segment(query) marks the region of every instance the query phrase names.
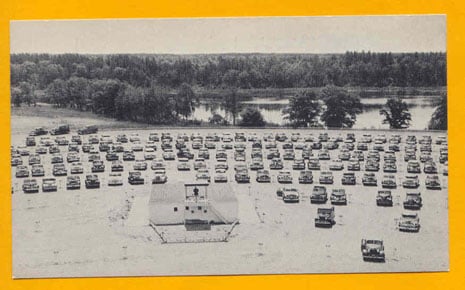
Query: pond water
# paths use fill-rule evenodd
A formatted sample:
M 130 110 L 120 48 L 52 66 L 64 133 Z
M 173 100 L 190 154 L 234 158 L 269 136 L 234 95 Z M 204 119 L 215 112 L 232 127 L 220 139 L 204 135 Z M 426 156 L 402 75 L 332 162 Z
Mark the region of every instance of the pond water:
M 361 101 L 364 107 L 363 112 L 357 116 L 357 120 L 353 127 L 357 129 L 388 129 L 390 125 L 382 124 L 383 116 L 379 115 L 379 110 L 384 106 L 388 98 L 362 98 Z M 429 121 L 435 109 L 432 101 L 439 96 L 415 96 L 403 99 L 408 104 L 412 119 L 410 129 L 417 129 L 419 130 L 426 129 Z M 285 125 L 287 120 L 283 120 L 282 111 L 289 103 L 289 98 L 255 98 L 243 102 L 243 107 L 251 106 L 259 109 L 264 117 L 265 121 L 279 125 Z M 226 116 L 225 111 L 218 101 L 209 101 L 198 104 L 192 117 L 192 119 L 207 121 L 214 112 L 224 116 L 231 121 L 230 116 Z

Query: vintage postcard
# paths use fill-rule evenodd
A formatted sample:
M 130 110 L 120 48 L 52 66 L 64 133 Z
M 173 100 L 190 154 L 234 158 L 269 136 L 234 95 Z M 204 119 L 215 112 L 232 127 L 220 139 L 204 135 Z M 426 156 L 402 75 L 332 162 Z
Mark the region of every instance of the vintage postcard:
M 260 274 L 449 271 L 446 16 L 439 15 L 378 16 L 132 19 L 11 21 L 11 140 L 13 271 L 15 278 L 124 276 L 225 275 Z

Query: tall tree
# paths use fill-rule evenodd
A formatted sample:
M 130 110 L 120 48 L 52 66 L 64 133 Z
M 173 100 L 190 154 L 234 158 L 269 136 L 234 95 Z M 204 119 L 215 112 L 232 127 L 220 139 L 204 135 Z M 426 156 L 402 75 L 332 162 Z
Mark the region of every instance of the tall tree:
M 67 93 L 67 82 L 61 79 L 56 79 L 51 83 L 49 84 L 46 91 L 49 98 L 49 102 L 53 104 L 58 107 L 66 107 L 69 103 L 69 99 Z
M 321 111 L 321 105 L 315 93 L 311 91 L 305 90 L 307 91 L 302 91 L 296 95 L 290 98 L 289 102 L 289 106 L 283 110 L 284 119 L 289 121 L 293 127 L 307 127 L 315 125 L 318 117 Z
M 242 109 L 242 99 L 239 95 L 236 88 L 232 87 L 233 88 L 230 88 L 228 93 L 224 95 L 223 101 L 223 105 L 226 112 L 231 115 L 231 116 L 233 120 L 233 124 L 235 127 L 236 123 L 236 119 L 238 115 Z
M 356 115 L 362 112 L 362 105 L 359 98 L 354 96 L 349 95 L 347 91 L 342 89 L 336 88 L 325 88 L 322 93 L 322 98 L 325 104 L 325 109 L 321 117 L 321 119 L 327 127 L 344 128 L 351 128 L 355 123 L 356 119 Z
M 266 123 L 263 117 L 263 116 L 259 110 L 255 108 L 248 107 L 241 113 L 241 117 L 240 126 L 251 127 L 261 127 L 265 126 Z
M 195 103 L 196 97 L 194 92 L 192 88 L 189 84 L 185 83 L 183 83 L 180 87 L 178 92 L 175 104 L 176 108 L 176 113 L 181 115 L 186 119 L 194 112 L 195 108 Z
M 12 104 L 16 107 L 20 107 L 22 102 L 22 98 L 21 89 L 18 87 L 13 87 L 12 85 L 11 89 L 11 93 L 10 91 L 11 97 L 11 104 Z
M 448 116 L 447 111 L 447 95 L 445 94 L 440 97 L 440 98 L 436 103 L 436 107 L 435 111 L 434 111 L 428 126 L 429 129 L 438 130 L 446 130 L 448 129 L 447 116 Z
M 411 115 L 409 111 L 407 103 L 403 101 L 400 97 L 396 97 L 392 98 L 389 98 L 386 103 L 386 108 L 380 110 L 380 114 L 384 116 L 383 124 L 389 124 L 391 129 L 404 129 L 409 127 L 411 119 Z

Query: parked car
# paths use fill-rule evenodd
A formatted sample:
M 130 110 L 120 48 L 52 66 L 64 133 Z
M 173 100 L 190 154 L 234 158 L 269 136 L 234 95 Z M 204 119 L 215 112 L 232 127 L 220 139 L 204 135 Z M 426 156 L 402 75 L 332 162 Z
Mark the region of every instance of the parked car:
M 56 153 L 52 155 L 51 159 L 51 163 L 54 164 L 59 163 L 63 163 L 63 156 L 61 154 L 57 153 Z
M 298 203 L 300 200 L 300 195 L 299 191 L 295 188 L 283 188 L 282 195 L 283 202 L 288 203 Z
M 283 159 L 286 160 L 294 160 L 295 158 L 295 153 L 293 149 L 285 149 L 284 153 L 283 154 Z
M 39 192 L 39 186 L 36 179 L 24 179 L 22 187 L 23 192 L 26 193 L 35 193 Z
M 84 173 L 84 167 L 83 167 L 81 162 L 73 162 L 72 164 L 71 162 L 70 170 L 71 174 L 80 174 Z
M 417 175 L 407 175 L 404 180 L 402 184 L 404 188 L 418 188 L 420 184 L 419 185 L 419 180 Z
M 111 161 L 118 160 L 119 158 L 118 154 L 115 152 L 111 151 L 107 151 L 107 152 L 105 156 L 107 161 Z
M 94 174 L 89 174 L 91 175 L 86 175 L 85 184 L 85 186 L 87 189 L 100 188 L 100 181 L 98 177 L 98 175 Z M 110 185 L 110 180 L 109 183 Z M 110 175 L 111 177 L 111 174 Z
M 11 161 L 11 166 L 18 166 L 23 164 L 23 161 L 20 155 L 18 154 L 14 154 L 13 156 L 12 154 Z
M 362 184 L 365 186 L 377 186 L 377 179 L 375 174 L 373 173 L 364 173 L 363 177 L 362 178 Z
M 39 136 L 48 134 L 48 131 L 42 127 L 37 127 L 39 128 L 36 128 L 29 133 L 29 136 Z
M 268 170 L 258 170 L 257 173 L 256 181 L 260 183 L 267 183 L 271 182 L 271 178 L 270 174 Z
M 395 161 L 385 161 L 384 165 L 383 166 L 383 172 L 388 173 L 396 173 L 397 171 L 397 166 Z
M 377 206 L 393 207 L 393 202 L 392 195 L 391 191 L 387 190 L 379 190 L 376 197 L 376 202 Z
M 358 159 L 350 159 L 348 165 L 347 170 L 352 171 L 360 171 L 360 161 L 359 163 Z
M 91 169 L 92 173 L 103 172 L 105 171 L 105 164 L 102 162 L 104 161 L 96 160 L 94 161 L 93 161 Z
M 31 154 L 28 161 L 29 165 L 34 165 L 39 164 L 41 163 L 41 159 L 39 155 L 37 154 Z
M 78 145 L 70 145 L 71 148 L 68 149 L 67 158 L 67 162 L 70 163 L 80 161 L 79 149 L 71 149 L 75 147 L 72 147 L 75 146 L 78 148 L 79 148 Z
M 32 136 L 27 136 L 26 139 L 26 143 L 25 141 L 26 146 L 36 146 L 36 141 L 34 137 Z
M 65 146 L 69 144 L 69 141 L 64 137 L 56 137 L 55 142 L 58 146 Z
M 122 161 L 118 160 L 114 160 L 113 162 L 112 160 L 111 168 L 111 172 L 119 172 L 124 171 L 124 166 Z
M 132 185 L 137 185 L 144 184 L 145 181 L 140 171 L 130 171 L 129 174 L 128 179 L 128 183 Z
M 124 151 L 123 154 L 123 161 L 134 161 L 135 159 L 135 155 L 133 151 Z
M 331 204 L 336 205 L 347 205 L 347 196 L 345 190 L 346 189 L 333 189 L 331 193 L 330 198 Z
M 57 191 L 57 183 L 55 178 L 43 178 L 42 181 L 42 191 L 45 192 L 50 192 Z
M 205 168 L 199 168 L 197 171 L 196 176 L 196 180 L 199 181 L 204 181 L 211 182 L 211 179 L 210 174 L 208 169 L 204 167 Z
M 136 160 L 133 166 L 133 170 L 142 171 L 148 170 L 147 169 L 148 165 L 146 161 L 144 160 Z
M 425 185 L 427 189 L 431 189 L 436 190 L 436 189 L 440 190 L 441 188 L 441 184 L 438 176 L 436 175 L 428 175 L 426 176 Z
M 399 231 L 412 232 L 419 232 L 420 228 L 420 220 L 417 213 L 415 212 L 406 212 L 402 213 L 400 220 L 399 218 L 398 227 Z
M 331 228 L 334 224 L 335 226 L 335 211 L 334 207 L 330 207 L 328 208 L 318 208 L 317 211 L 317 216 L 314 221 L 315 223 L 315 227 L 320 227 Z
M 356 178 L 355 173 L 351 172 L 344 172 L 341 181 L 342 185 L 356 185 Z
M 262 170 L 264 169 L 264 165 L 262 160 L 260 159 L 253 159 L 250 165 L 250 169 L 253 170 Z
M 81 185 L 80 176 L 68 176 L 66 182 L 66 188 L 67 190 L 80 189 Z
M 64 164 L 62 163 L 56 163 L 58 164 L 54 164 L 52 170 L 53 176 L 66 176 L 67 174 L 67 170 Z
M 309 159 L 309 161 L 307 165 L 307 168 L 310 170 L 320 170 L 321 167 L 319 159 L 315 159 L 311 158 L 313 159 Z
M 365 171 L 368 171 L 375 172 L 379 171 L 379 162 L 375 160 L 369 159 L 368 158 L 365 164 Z
M 421 209 L 422 205 L 422 200 L 421 195 L 419 192 L 415 192 L 413 193 L 407 193 L 404 201 L 403 204 L 404 209 L 418 210 Z
M 69 125 L 59 125 L 51 130 L 50 133 L 52 135 L 57 135 L 68 134 L 70 131 L 70 129 Z
M 273 159 L 270 164 L 270 169 L 273 170 L 282 170 L 284 167 L 283 161 L 281 159 L 277 158 L 273 158 Z
M 329 160 L 331 159 L 330 154 L 327 150 L 321 150 L 318 154 L 318 159 L 321 160 Z
M 197 158 L 196 160 L 195 158 L 194 165 L 194 170 L 198 170 L 202 168 L 206 168 L 207 166 L 207 165 L 204 159 L 202 158 Z
M 338 159 L 334 159 L 331 163 L 330 161 L 329 168 L 331 170 L 335 170 L 339 171 L 344 169 L 344 165 L 342 161 L 343 160 Z
M 316 186 L 318 185 L 314 186 L 312 192 L 310 196 L 310 202 L 313 203 L 326 203 L 328 198 L 327 197 L 327 192 L 326 187 L 322 186 Z
M 331 171 L 322 171 L 319 178 L 319 183 L 322 184 L 333 184 L 334 182 L 334 180 L 333 175 Z
M 119 186 L 123 185 L 123 179 L 121 173 L 110 173 L 109 175 L 108 182 L 108 186 Z
M 127 138 L 126 134 L 119 134 L 121 135 L 117 135 L 116 140 L 119 143 L 126 143 L 128 142 L 128 138 Z
M 228 180 L 227 176 L 226 171 L 225 169 L 216 169 L 215 172 L 214 178 L 214 182 L 217 183 L 227 182 Z
M 178 158 L 177 170 L 180 171 L 190 171 L 191 169 L 191 167 L 189 163 L 189 159 L 187 158 Z
M 89 125 L 82 128 L 78 129 L 78 134 L 81 135 L 96 134 L 98 131 L 98 127 L 94 125 Z
M 385 262 L 385 258 L 384 245 L 383 240 L 372 240 L 362 239 L 361 246 L 362 256 L 364 261 Z
M 71 142 L 77 145 L 81 145 L 82 144 L 82 140 L 81 136 L 77 135 L 73 135 L 72 137 L 71 135 Z
M 151 164 L 151 169 L 154 170 L 163 170 L 161 169 L 165 170 L 166 168 L 164 161 L 160 159 L 156 159 L 158 160 L 153 160 Z
M 250 181 L 250 177 L 247 169 L 242 169 L 244 170 L 237 170 L 235 174 L 235 179 L 237 183 L 249 183 Z
M 424 166 L 424 173 L 429 174 L 437 174 L 437 167 L 435 163 L 436 162 L 428 161 L 430 162 L 426 162 Z
M 27 166 L 23 165 L 18 165 L 16 168 L 16 172 L 15 174 L 16 178 L 20 178 L 29 177 L 29 171 Z
M 397 186 L 396 178 L 395 175 L 384 175 L 381 184 L 382 184 L 382 188 L 396 188 Z
M 165 170 L 156 170 L 154 173 L 154 178 L 152 180 L 152 184 L 156 184 L 165 183 L 167 182 L 167 176 Z
M 277 179 L 278 183 L 292 183 L 293 179 L 290 171 L 280 171 L 278 174 Z
M 420 164 L 418 161 L 414 160 L 409 160 L 407 164 L 407 172 L 410 173 L 414 174 L 417 173 L 421 173 L 421 169 Z
M 31 173 L 32 177 L 41 177 L 45 175 L 45 170 L 42 164 L 34 164 L 33 166 L 32 164 Z
M 302 170 L 304 171 L 300 171 L 299 179 L 299 183 L 304 184 L 312 184 L 313 182 L 313 176 L 312 171 L 308 170 Z

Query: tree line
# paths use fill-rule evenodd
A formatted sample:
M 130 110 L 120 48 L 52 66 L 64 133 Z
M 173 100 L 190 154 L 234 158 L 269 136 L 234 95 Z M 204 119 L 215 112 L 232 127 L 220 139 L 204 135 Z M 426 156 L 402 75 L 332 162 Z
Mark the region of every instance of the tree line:
M 358 114 L 362 109 L 359 98 L 349 95 L 342 87 L 346 86 L 377 87 L 429 87 L 446 85 L 446 53 L 388 53 L 348 52 L 344 54 L 233 54 L 211 55 L 139 55 L 11 54 L 11 103 L 16 106 L 33 105 L 39 99 L 59 107 L 93 112 L 97 114 L 122 120 L 160 124 L 188 123 L 199 99 L 195 92 L 199 88 L 204 90 L 223 88 L 223 106 L 228 115 L 232 117 L 232 124 L 236 126 L 236 118 L 240 120 L 239 125 L 264 125 L 263 117 L 253 110 L 241 108 L 242 97 L 237 90 L 243 88 L 305 88 L 324 87 L 320 94 L 305 89 L 290 100 L 291 106 L 283 113 L 293 126 L 309 126 L 308 117 L 317 116 L 327 127 L 352 127 Z M 223 125 L 228 124 L 224 117 L 214 115 L 209 122 Z M 440 122 L 433 122 L 431 126 L 441 126 Z
M 289 104 L 282 112 L 284 117 L 292 127 L 316 127 L 325 126 L 328 128 L 352 128 L 356 121 L 357 115 L 361 113 L 363 109 L 359 96 L 354 96 L 348 93 L 348 91 L 340 87 L 329 86 L 322 89 L 319 94 L 312 91 L 304 90 L 295 95 L 290 98 Z M 386 104 L 378 112 L 384 117 L 382 122 L 389 125 L 390 129 L 406 129 L 410 126 L 411 116 L 407 103 L 403 100 L 401 94 L 387 99 Z M 447 96 L 444 94 L 435 101 L 435 110 L 432 115 L 428 125 L 428 129 L 439 130 L 447 130 Z
M 96 55 L 62 54 L 57 55 L 45 54 L 11 54 L 11 85 L 16 88 L 22 81 L 32 85 L 34 89 L 44 90 L 56 79 L 66 80 L 76 76 L 90 80 L 99 79 L 112 79 L 121 81 L 135 87 L 150 87 L 153 83 L 170 88 L 177 88 L 183 83 L 204 88 L 223 88 L 233 85 L 239 88 L 290 88 L 323 87 L 328 85 L 343 86 L 382 87 L 392 86 L 397 87 L 427 87 L 446 86 L 446 53 L 391 53 L 347 52 L 343 54 L 230 54 L 208 55 Z

